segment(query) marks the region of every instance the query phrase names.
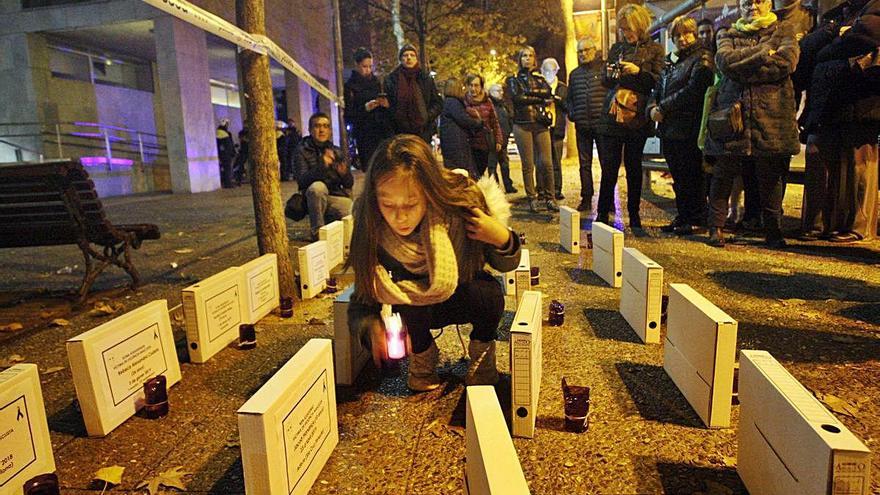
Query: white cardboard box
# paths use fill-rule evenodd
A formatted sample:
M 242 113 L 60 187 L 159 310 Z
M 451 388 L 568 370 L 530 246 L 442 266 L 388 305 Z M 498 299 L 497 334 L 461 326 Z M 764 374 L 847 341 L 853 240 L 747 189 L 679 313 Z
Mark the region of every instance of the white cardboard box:
M 353 230 L 353 215 L 346 215 L 342 220 L 344 227 L 344 234 L 343 238 L 344 246 L 344 256 L 347 258 L 349 254 L 351 241 Z
M 622 285 L 620 297 L 620 312 L 625 319 L 644 343 L 660 343 L 660 331 L 662 307 L 663 275 L 663 268 L 638 250 L 634 248 L 624 248 L 622 262 Z
M 333 306 L 334 341 L 333 343 L 336 384 L 352 385 L 362 369 L 372 355 L 362 344 L 357 335 L 353 335 L 348 322 L 348 308 L 355 286 L 352 284 L 343 291 L 335 300 Z
M 56 469 L 48 427 L 37 364 L 16 364 L 0 373 L 0 494 L 19 495 L 23 493 L 23 484 L 37 475 L 51 473 Z
M 581 231 L 580 224 L 580 212 L 575 209 L 565 206 L 560 206 L 560 242 L 563 249 L 572 254 L 578 254 L 580 251 L 580 235 Z
M 217 353 L 239 337 L 239 326 L 243 323 L 252 323 L 244 318 L 247 310 L 245 299 L 244 281 L 240 267 L 231 267 L 186 288 L 182 292 L 182 301 L 185 319 L 187 347 L 191 362 L 196 363 L 204 363 Z
M 515 295 L 516 297 L 517 291 L 518 272 L 522 273 L 520 283 L 523 284 L 527 278 L 527 284 L 525 285 L 523 290 L 527 290 L 530 286 L 530 268 L 531 264 L 530 259 L 529 250 L 525 248 L 521 248 L 520 253 L 520 261 L 518 267 L 512 271 L 504 273 L 504 277 L 505 295 Z
M 466 438 L 465 493 L 471 495 L 526 495 L 530 492 L 493 386 L 471 386 L 466 388 Z
M 308 493 L 339 440 L 333 366 L 332 343 L 327 339 L 311 339 L 285 364 L 237 411 L 246 494 L 251 495 L 299 495 Z
M 168 388 L 180 381 L 181 376 L 166 300 L 156 300 L 68 340 L 66 346 L 77 396 L 89 436 L 104 436 L 137 412 L 144 405 L 143 383 L 157 375 L 165 375 Z
M 524 291 L 510 330 L 510 351 L 512 426 L 512 436 L 532 438 L 534 434 L 542 371 L 542 293 L 538 291 Z
M 867 495 L 871 493 L 870 469 L 871 465 L 871 454 L 867 447 L 852 433 L 777 361 L 766 351 L 742 350 L 740 356 L 739 393 L 741 414 L 738 432 L 737 472 L 751 494 L 806 495 Z
M 298 249 L 297 256 L 300 281 L 301 296 L 303 300 L 314 297 L 322 292 L 326 287 L 326 283 L 329 276 L 329 268 L 327 262 L 327 246 L 326 241 L 319 240 Z
M 280 296 L 278 278 L 277 255 L 273 253 L 268 253 L 241 266 L 242 285 L 244 293 L 243 301 L 244 305 L 244 314 L 243 321 L 247 323 L 255 323 L 268 314 L 280 304 Z
M 667 313 L 667 333 L 664 344 L 664 369 L 697 413 L 705 425 L 711 428 L 724 428 L 730 426 L 734 365 L 736 354 L 737 322 L 686 284 L 669 284 L 669 303 Z
M 327 254 L 327 261 L 328 271 L 332 271 L 336 267 L 344 262 L 344 225 L 342 221 L 338 220 L 319 228 L 319 239 L 326 242 Z
M 622 283 L 622 251 L 624 243 L 623 232 L 612 227 L 599 222 L 592 222 L 592 240 L 593 244 L 592 255 L 592 270 L 612 287 L 620 288 Z

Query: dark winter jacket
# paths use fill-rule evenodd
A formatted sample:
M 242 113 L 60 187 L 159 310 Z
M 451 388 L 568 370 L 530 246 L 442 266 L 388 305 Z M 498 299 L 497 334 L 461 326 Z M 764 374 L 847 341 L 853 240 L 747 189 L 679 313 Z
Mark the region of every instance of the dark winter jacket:
M 436 121 L 443 108 L 443 99 L 438 91 L 433 77 L 423 70 L 416 76 L 425 105 L 426 115 L 425 123 L 422 130 L 419 134 L 426 142 L 430 142 L 431 137 L 436 129 Z M 402 66 L 398 66 L 385 78 L 384 87 L 388 97 L 390 105 L 389 112 L 392 117 L 396 113 L 398 94 L 398 81 L 399 73 L 403 70 Z M 406 126 L 404 123 L 394 122 L 395 132 L 401 133 Z
M 777 23 L 753 33 L 744 33 L 732 28 L 720 32 L 718 38 L 718 49 L 715 60 L 718 71 L 723 75 L 711 112 L 732 108 L 738 101 L 741 105 L 743 131 L 736 137 L 724 142 L 717 139 L 708 132 L 704 152 L 709 155 L 754 156 L 793 155 L 800 151 L 795 115 L 794 91 L 791 76 L 798 62 L 799 48 L 792 28 L 784 23 Z
M 824 128 L 850 127 L 864 130 L 869 140 L 871 134 L 876 135 L 880 119 L 880 92 L 877 87 L 876 80 L 872 80 L 870 72 L 876 68 L 865 71 L 852 62 L 855 58 L 872 53 L 880 47 L 880 0 L 851 0 L 829 11 L 824 18 L 827 22 L 801 41 L 802 55 L 795 76 L 795 81 L 799 89 L 807 89 L 807 106 L 800 119 L 804 135 L 820 132 Z M 841 26 L 852 26 L 843 35 L 839 35 Z
M 625 41 L 621 41 L 614 44 L 609 51 L 608 58 L 608 64 L 622 61 L 634 63 L 640 68 L 639 74 L 623 74 L 617 79 L 612 79 L 607 70 L 603 74 L 603 83 L 609 90 L 604 101 L 602 116 L 597 127 L 597 133 L 603 135 L 624 136 L 636 133 L 649 133 L 653 128 L 648 120 L 643 129 L 629 129 L 617 124 L 609 113 L 617 88 L 629 89 L 643 96 L 645 105 L 649 96 L 656 85 L 664 65 L 664 51 L 662 46 L 649 39 L 632 44 Z
M 345 110 L 345 121 L 351 125 L 354 138 L 358 141 L 365 139 L 378 141 L 391 136 L 393 132 L 391 115 L 388 109 L 380 106 L 368 112 L 365 107 L 366 103 L 377 98 L 381 91 L 381 82 L 375 75 L 365 78 L 356 71 L 352 71 L 349 79 L 345 82 L 344 91 L 346 105 Z
M 468 93 L 465 98 L 466 107 L 474 110 L 479 113 L 483 126 L 480 130 L 471 133 L 470 138 L 470 142 L 471 148 L 479 150 L 495 152 L 495 143 L 499 143 L 503 142 L 502 131 L 492 103 L 488 95 L 484 93 L 481 99 L 477 100 Z M 488 140 L 491 135 L 491 144 Z
M 594 59 L 592 62 L 580 65 L 569 74 L 569 85 L 566 103 L 568 117 L 578 129 L 591 129 L 596 126 L 602 113 L 603 108 L 608 89 L 603 85 L 602 81 L 605 64 L 601 59 Z
M 522 69 L 515 75 L 509 76 L 506 81 L 506 89 L 513 106 L 513 122 L 518 125 L 530 125 L 547 127 L 537 119 L 544 111 L 548 101 L 552 99 L 551 89 L 544 77 L 539 72 L 526 69 Z
M 236 152 L 235 149 L 235 144 L 231 134 L 227 128 L 222 126 L 217 128 L 216 133 L 216 138 L 218 150 L 218 157 L 221 162 L 231 162 L 235 157 Z
M 476 169 L 471 151 L 469 140 L 470 134 L 477 132 L 483 128 L 481 120 L 468 114 L 465 105 L 460 99 L 453 97 L 445 97 L 443 105 L 443 111 L 440 117 L 440 146 L 445 168 L 462 168 L 472 174 L 476 174 Z
M 500 125 L 504 146 L 506 146 L 507 141 L 512 131 L 513 123 L 510 109 L 504 100 L 497 100 L 489 96 L 492 102 Z
M 317 143 L 311 136 L 307 136 L 301 140 L 294 156 L 294 169 L 298 182 L 300 191 L 305 192 L 312 183 L 320 181 L 326 184 L 331 195 L 335 196 L 350 197 L 350 191 L 353 186 L 353 177 L 350 172 L 342 176 L 331 166 L 326 166 L 323 160 L 323 155 L 326 149 L 331 148 L 341 157 L 343 152 L 331 142 Z
M 551 137 L 555 140 L 561 140 L 565 138 L 567 122 L 567 111 L 564 103 L 567 98 L 568 92 L 568 86 L 560 80 L 557 80 L 556 88 L 553 92 L 553 99 L 550 105 L 554 105 L 556 116 L 556 120 L 554 124 L 551 128 Z
M 673 63 L 671 55 L 667 57 L 667 63 L 648 105 L 649 116 L 652 108 L 657 107 L 664 117 L 658 126 L 658 135 L 663 139 L 696 141 L 699 135 L 704 97 L 707 89 L 712 85 L 714 77 L 714 65 L 711 52 L 698 43 L 678 54 L 678 59 Z

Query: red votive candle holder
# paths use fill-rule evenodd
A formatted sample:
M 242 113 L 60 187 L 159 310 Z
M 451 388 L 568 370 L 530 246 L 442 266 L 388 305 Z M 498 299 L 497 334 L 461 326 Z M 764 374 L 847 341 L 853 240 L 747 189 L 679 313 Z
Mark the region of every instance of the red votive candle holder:
M 329 277 L 326 282 L 326 287 L 324 292 L 329 294 L 336 293 L 338 289 L 338 283 L 336 277 Z
M 552 300 L 549 306 L 549 313 L 548 322 L 550 326 L 562 326 L 564 322 L 565 308 L 564 304 L 556 300 Z
M 564 426 L 567 432 L 581 433 L 587 430 L 589 425 L 590 387 L 582 386 L 568 385 L 564 376 L 562 379 L 562 385 L 564 401 Z
M 150 419 L 156 419 L 164 416 L 168 414 L 169 406 L 167 391 L 167 382 L 165 376 L 159 375 L 144 383 L 145 402 L 144 409 L 145 416 Z
M 239 327 L 239 349 L 243 350 L 247 350 L 255 348 L 257 344 L 255 325 L 251 324 L 241 324 Z
M 532 266 L 534 267 L 530 267 L 530 285 L 533 286 L 539 285 L 540 281 L 540 268 L 536 266 Z
M 283 318 L 289 318 L 293 317 L 293 299 L 290 297 L 280 297 L 280 316 Z

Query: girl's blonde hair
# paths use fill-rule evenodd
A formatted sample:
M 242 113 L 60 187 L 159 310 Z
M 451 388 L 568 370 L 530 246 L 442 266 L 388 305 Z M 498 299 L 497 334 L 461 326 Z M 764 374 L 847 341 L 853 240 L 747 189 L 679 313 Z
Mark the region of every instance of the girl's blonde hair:
M 347 265 L 355 268 L 356 297 L 363 301 L 375 301 L 377 297 L 374 284 L 374 271 L 378 264 L 379 234 L 385 221 L 381 213 L 377 196 L 377 186 L 391 176 L 407 176 L 420 188 L 426 199 L 426 216 L 433 212 L 445 217 L 469 218 L 472 214 L 470 209 L 476 207 L 488 212 L 488 207 L 482 194 L 470 178 L 443 168 L 437 163 L 429 146 L 419 136 L 403 134 L 389 139 L 380 144 L 368 165 L 363 192 L 354 205 L 354 230 L 352 236 L 350 253 Z M 483 260 L 475 258 L 468 260 L 459 260 L 459 264 L 472 263 L 478 269 L 482 267 Z
M 464 99 L 465 93 L 464 88 L 462 84 L 459 80 L 454 78 L 449 78 L 444 84 L 443 91 L 443 95 L 447 97 L 452 97 L 460 99 Z
M 697 23 L 695 19 L 685 16 L 679 16 L 674 19 L 670 25 L 669 30 L 669 34 L 673 37 L 680 33 L 685 33 L 689 32 L 693 33 L 697 33 Z
M 635 4 L 627 4 L 619 9 L 616 16 L 618 27 L 624 19 L 629 28 L 638 34 L 640 40 L 645 40 L 649 37 L 648 32 L 653 16 L 647 8 L 641 5 Z

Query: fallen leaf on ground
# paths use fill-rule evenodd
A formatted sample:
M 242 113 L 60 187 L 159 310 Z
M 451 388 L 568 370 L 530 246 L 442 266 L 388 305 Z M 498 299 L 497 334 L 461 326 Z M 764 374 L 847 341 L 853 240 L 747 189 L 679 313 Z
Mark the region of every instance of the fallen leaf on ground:
M 51 367 L 44 370 L 43 373 L 45 375 L 52 374 L 63 370 L 67 368 L 60 366 L 54 366 L 56 367 Z
M 792 298 L 788 299 L 782 299 L 778 300 L 784 305 L 787 306 L 798 305 L 802 305 L 806 303 L 807 302 L 803 299 L 795 298 Z
M 782 274 L 791 274 L 792 272 L 791 270 L 784 268 L 771 268 L 771 272 L 773 273 Z
M 51 318 L 53 315 L 53 313 L 49 311 L 45 310 L 39 313 L 40 318 L 47 319 Z
M 69 325 L 69 321 L 65 319 L 61 318 L 56 318 L 58 319 L 55 319 L 50 322 L 50 326 L 67 326 Z
M 308 320 L 308 324 L 311 325 L 327 325 L 327 321 L 322 319 L 316 318 L 312 318 Z
M 96 317 L 106 316 L 115 313 L 117 309 L 110 305 L 104 302 L 96 302 L 94 308 L 88 312 L 89 316 Z
M 226 441 L 225 446 L 227 448 L 236 448 L 240 447 L 240 440 L 238 436 L 238 435 L 233 434 L 228 437 Z
M 0 359 L 0 368 L 7 368 L 24 361 L 24 357 L 20 355 L 16 354 L 11 354 L 8 358 Z
M 18 322 L 14 322 L 12 323 L 0 326 L 0 332 L 11 332 L 18 331 L 23 329 L 23 325 Z
M 574 463 L 570 461 L 566 461 L 564 464 L 565 467 L 570 468 L 574 466 Z
M 171 262 L 170 264 L 171 268 L 177 269 L 176 268 L 179 266 L 177 262 Z
M 854 418 L 856 418 L 858 414 L 858 408 L 851 403 L 843 399 L 832 394 L 825 394 L 814 392 L 815 396 L 830 409 L 834 412 L 840 414 Z
M 185 476 L 193 474 L 181 470 L 183 466 L 179 466 L 167 471 L 163 472 L 156 476 L 144 481 L 135 488 L 142 489 L 146 488 L 151 495 L 156 495 L 159 491 L 159 487 L 163 486 L 167 488 L 175 488 L 184 491 L 186 487 L 182 479 Z
M 116 465 L 99 469 L 95 475 L 94 479 L 106 482 L 113 485 L 117 485 L 121 483 L 123 473 L 126 467 Z
M 193 250 L 189 248 L 184 248 L 180 249 L 175 249 L 174 252 L 178 254 L 188 254 L 193 252 Z

